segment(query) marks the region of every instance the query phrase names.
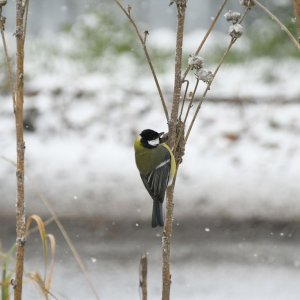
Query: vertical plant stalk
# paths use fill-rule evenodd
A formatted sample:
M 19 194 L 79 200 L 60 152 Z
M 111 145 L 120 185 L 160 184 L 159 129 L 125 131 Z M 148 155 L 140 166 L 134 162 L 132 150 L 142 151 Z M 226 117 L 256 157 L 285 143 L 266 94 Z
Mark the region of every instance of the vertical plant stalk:
M 178 116 L 182 84 L 181 74 L 182 62 L 182 52 L 184 28 L 186 4 L 186 1 L 178 1 L 177 6 L 177 30 L 176 43 L 175 66 L 175 72 L 174 87 L 172 108 L 171 113 L 171 117 L 169 121 L 169 137 L 168 142 L 171 148 L 173 148 L 176 140 Z M 163 280 L 162 299 L 165 300 L 169 300 L 170 298 L 171 275 L 170 270 L 170 244 L 172 233 L 173 220 L 174 194 L 175 180 L 173 180 L 173 183 L 167 190 L 166 217 L 162 240 L 162 282 Z M 174 154 L 176 159 L 176 153 L 174 153 Z
M 300 43 L 300 0 L 293 0 L 294 5 L 294 9 L 296 20 L 298 35 L 298 39 Z
M 17 237 L 16 242 L 16 276 L 14 282 L 14 300 L 22 300 L 22 285 L 23 275 L 24 257 L 26 237 L 25 236 L 25 224 L 26 220 L 25 215 L 24 182 L 24 160 L 25 148 L 23 126 L 23 113 L 24 91 L 23 93 L 24 83 L 23 81 L 24 77 L 24 9 L 22 0 L 16 0 L 16 32 L 17 62 L 15 89 L 15 97 L 16 105 L 15 110 L 16 132 L 17 164 L 16 168 L 17 186 L 16 213 L 16 233 Z
M 140 262 L 140 267 L 139 271 L 140 275 L 140 286 L 142 298 L 142 300 L 147 300 L 147 264 L 148 264 L 147 259 L 147 255 L 145 254 L 141 257 Z

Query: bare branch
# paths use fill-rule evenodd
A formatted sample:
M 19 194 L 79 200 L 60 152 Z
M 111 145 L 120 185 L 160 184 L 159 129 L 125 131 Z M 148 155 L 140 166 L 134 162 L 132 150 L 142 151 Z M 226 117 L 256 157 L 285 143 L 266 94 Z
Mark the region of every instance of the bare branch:
M 166 104 L 160 85 L 155 71 L 150 57 L 147 49 L 146 42 L 146 31 L 144 36 L 141 34 L 135 22 L 131 16 L 131 10 L 133 9 L 129 5 L 127 10 L 126 10 L 119 0 L 114 0 L 116 4 L 117 4 L 127 17 L 134 28 L 137 35 L 143 48 L 146 58 L 152 73 L 161 101 L 165 114 L 167 122 L 169 121 L 169 116 Z
M 17 190 L 16 213 L 16 232 L 17 236 L 16 243 L 16 277 L 14 281 L 14 300 L 22 300 L 23 272 L 24 265 L 25 245 L 26 240 L 25 231 L 25 226 L 26 220 L 25 209 L 24 186 L 24 165 L 25 147 L 23 127 L 23 114 L 24 92 L 24 33 L 24 12 L 22 0 L 16 0 L 16 29 L 17 59 L 17 63 L 15 91 L 15 97 L 16 105 L 15 110 L 16 132 L 17 164 L 16 168 L 17 180 Z

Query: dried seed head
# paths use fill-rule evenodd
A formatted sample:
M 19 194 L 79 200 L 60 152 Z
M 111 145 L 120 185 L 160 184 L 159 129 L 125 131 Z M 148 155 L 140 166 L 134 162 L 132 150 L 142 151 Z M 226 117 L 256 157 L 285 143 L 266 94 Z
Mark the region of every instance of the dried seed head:
M 232 21 L 234 25 L 235 24 L 238 23 L 239 19 L 240 21 L 241 15 L 239 12 L 235 11 L 232 11 L 230 10 L 224 14 L 225 19 L 229 22 Z
M 249 8 L 251 8 L 255 6 L 255 2 L 252 0 L 240 0 L 240 4 Z
M 229 27 L 229 33 L 231 37 L 236 39 L 242 36 L 243 32 L 243 28 L 242 25 L 238 24 L 234 24 Z
M 195 74 L 198 79 L 208 84 L 210 84 L 212 81 L 214 77 L 212 72 L 209 70 L 203 68 L 198 70 L 197 70 Z
M 189 55 L 188 61 L 188 65 L 191 66 L 191 69 L 197 69 L 197 70 L 202 68 L 203 66 L 203 61 L 204 61 L 202 57 L 194 55 Z

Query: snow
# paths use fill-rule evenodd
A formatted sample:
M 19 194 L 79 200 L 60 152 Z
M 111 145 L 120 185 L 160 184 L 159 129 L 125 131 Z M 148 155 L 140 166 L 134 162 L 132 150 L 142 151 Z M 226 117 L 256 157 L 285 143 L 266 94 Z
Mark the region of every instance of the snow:
M 43 70 L 45 59 L 44 54 L 32 56 L 29 51 L 27 63 L 29 81 L 26 85 L 30 91 L 37 91 L 37 95 L 26 97 L 25 110 L 34 106 L 38 111 L 35 133 L 26 133 L 26 160 L 27 174 L 37 185 L 39 190 L 50 197 L 53 205 L 60 204 L 57 213 L 64 215 L 75 215 L 79 210 L 89 215 L 126 215 L 132 213 L 132 208 L 141 210 L 135 218 L 149 218 L 150 201 L 143 201 L 148 197 L 140 181 L 134 162 L 132 144 L 135 137 L 143 128 L 151 128 L 166 132 L 167 127 L 154 82 L 147 67 L 136 66 L 131 56 L 122 56 L 114 61 L 115 71 L 87 73 L 73 60 L 63 55 L 54 60 L 51 71 Z M 180 171 L 177 189 L 176 205 L 179 217 L 190 214 L 242 218 L 294 219 L 300 216 L 300 187 L 295 179 L 299 177 L 299 141 L 300 125 L 298 115 L 299 108 L 297 103 L 283 104 L 273 103 L 272 99 L 285 101 L 297 99 L 300 94 L 300 86 L 298 82 L 300 66 L 298 61 L 289 58 L 276 64 L 272 59 L 257 59 L 241 65 L 224 65 L 213 83 L 209 96 L 221 99 L 254 99 L 254 103 L 243 103 L 237 104 L 204 102 L 188 145 Z M 1 125 L 0 156 L 15 161 L 14 125 L 10 96 L 5 96 L 0 109 Z M 3 186 L 0 199 L 2 211 L 13 213 L 12 199 L 14 194 L 13 166 L 1 160 L 0 176 Z M 172 70 L 158 76 L 163 81 L 162 89 L 168 93 L 172 91 Z M 153 40 L 170 41 L 170 31 L 159 30 L 151 36 Z M 27 208 L 29 212 L 47 213 L 42 205 L 30 202 Z M 29 198 L 35 193 L 29 182 L 26 193 Z M 57 36 L 58 40 L 64 44 L 72 43 Z M 185 205 L 183 199 L 188 199 L 190 206 Z M 81 200 L 88 199 L 88 206 Z M 72 198 L 75 193 L 79 199 Z M 70 48 L 65 44 L 64 49 Z M 120 205 L 122 209 L 115 209 Z

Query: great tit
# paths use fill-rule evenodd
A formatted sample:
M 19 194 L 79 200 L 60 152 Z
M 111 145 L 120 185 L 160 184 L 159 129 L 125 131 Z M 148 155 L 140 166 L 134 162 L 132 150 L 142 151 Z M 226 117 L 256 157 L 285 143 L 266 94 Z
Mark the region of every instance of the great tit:
M 161 138 L 164 133 L 159 133 L 150 129 L 144 129 L 136 139 L 134 144 L 136 165 L 140 173 L 141 178 L 145 187 L 153 200 L 152 223 L 152 227 L 162 226 L 164 225 L 162 205 L 163 203 L 167 186 L 171 184 L 176 170 L 176 166 L 175 159 L 171 150 L 167 144 L 161 142 Z

